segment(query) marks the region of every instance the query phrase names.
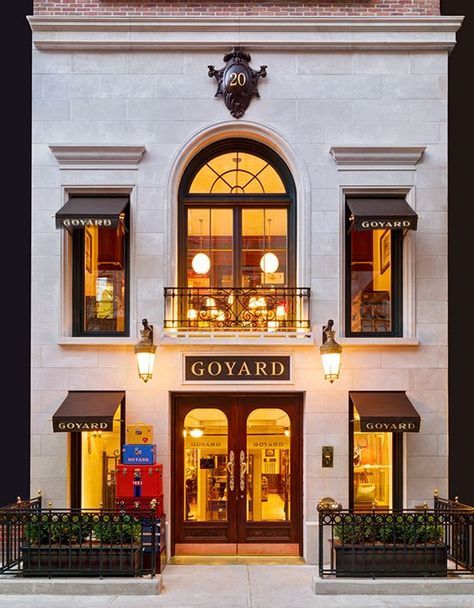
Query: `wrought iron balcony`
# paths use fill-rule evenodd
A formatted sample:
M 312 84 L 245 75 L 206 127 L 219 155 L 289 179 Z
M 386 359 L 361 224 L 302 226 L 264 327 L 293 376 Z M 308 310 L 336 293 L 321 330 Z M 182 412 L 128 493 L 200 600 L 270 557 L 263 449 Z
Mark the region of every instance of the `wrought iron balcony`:
M 165 310 L 164 331 L 168 333 L 193 332 L 211 333 L 224 332 L 240 333 L 241 332 L 289 334 L 304 334 L 310 332 L 310 288 L 242 288 L 238 287 L 218 288 L 165 287 Z

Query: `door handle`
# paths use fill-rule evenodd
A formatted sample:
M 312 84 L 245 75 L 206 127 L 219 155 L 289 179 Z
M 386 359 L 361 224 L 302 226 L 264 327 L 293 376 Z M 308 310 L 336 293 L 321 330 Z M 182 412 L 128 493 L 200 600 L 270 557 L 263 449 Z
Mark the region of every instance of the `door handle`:
M 230 449 L 229 455 L 229 459 L 227 463 L 227 470 L 229 474 L 229 487 L 230 491 L 234 491 L 234 469 L 235 465 L 234 458 L 234 451 Z
M 240 488 L 241 492 L 245 492 L 245 476 L 247 469 L 247 464 L 245 461 L 245 452 L 241 449 L 240 456 Z

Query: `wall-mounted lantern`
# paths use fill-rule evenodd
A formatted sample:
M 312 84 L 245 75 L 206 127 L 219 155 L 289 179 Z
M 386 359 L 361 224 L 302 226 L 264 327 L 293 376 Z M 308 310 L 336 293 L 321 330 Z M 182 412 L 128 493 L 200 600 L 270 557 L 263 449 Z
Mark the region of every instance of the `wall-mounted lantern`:
M 139 342 L 134 347 L 137 360 L 138 370 L 139 376 L 145 383 L 152 378 L 155 357 L 156 347 L 153 343 L 153 326 L 148 324 L 148 320 L 143 318 L 142 322 L 143 326 L 143 330 L 140 330 L 141 338 Z
M 335 332 L 333 329 L 334 320 L 328 320 L 327 326 L 323 326 L 322 335 L 322 344 L 320 348 L 325 380 L 329 380 L 332 384 L 338 377 L 339 379 L 342 348 L 340 344 L 335 341 L 334 336 Z

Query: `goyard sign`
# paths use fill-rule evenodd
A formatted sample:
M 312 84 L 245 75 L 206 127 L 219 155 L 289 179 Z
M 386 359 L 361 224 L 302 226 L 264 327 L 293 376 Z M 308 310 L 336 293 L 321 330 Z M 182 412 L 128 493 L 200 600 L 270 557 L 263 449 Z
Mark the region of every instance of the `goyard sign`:
M 253 382 L 291 382 L 291 356 L 208 356 L 184 355 L 184 382 L 207 382 L 211 381 L 232 382 L 248 381 Z
M 225 54 L 223 59 L 226 64 L 222 69 L 216 70 L 213 64 L 208 66 L 208 74 L 210 78 L 215 77 L 217 81 L 217 90 L 215 96 L 222 96 L 226 105 L 233 117 L 238 118 L 242 117 L 248 107 L 253 96 L 260 97 L 257 88 L 258 81 L 260 77 L 265 78 L 267 74 L 266 69 L 267 65 L 260 66 L 260 71 L 253 70 L 249 65 L 251 58 L 250 54 L 246 53 L 239 47 L 234 47 L 231 52 Z

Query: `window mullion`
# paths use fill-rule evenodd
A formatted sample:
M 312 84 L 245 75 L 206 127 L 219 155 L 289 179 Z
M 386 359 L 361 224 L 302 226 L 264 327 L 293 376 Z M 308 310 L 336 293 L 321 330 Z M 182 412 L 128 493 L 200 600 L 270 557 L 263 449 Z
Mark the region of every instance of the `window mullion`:
M 233 212 L 234 216 L 233 231 L 233 282 L 235 287 L 242 287 L 242 209 L 239 207 L 234 207 Z

